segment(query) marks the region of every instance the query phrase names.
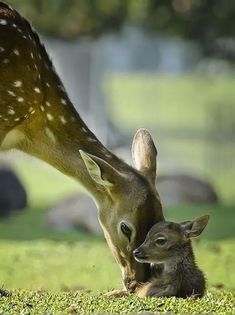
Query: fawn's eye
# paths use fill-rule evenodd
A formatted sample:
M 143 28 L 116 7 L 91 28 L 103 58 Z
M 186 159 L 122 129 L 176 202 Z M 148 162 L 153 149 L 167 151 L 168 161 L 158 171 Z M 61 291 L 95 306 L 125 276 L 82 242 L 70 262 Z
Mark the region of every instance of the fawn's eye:
M 156 244 L 160 246 L 162 246 L 167 242 L 166 238 L 162 237 L 160 237 L 156 240 Z
M 122 232 L 129 240 L 130 242 L 131 236 L 132 231 L 131 230 L 123 221 L 120 226 L 120 228 Z

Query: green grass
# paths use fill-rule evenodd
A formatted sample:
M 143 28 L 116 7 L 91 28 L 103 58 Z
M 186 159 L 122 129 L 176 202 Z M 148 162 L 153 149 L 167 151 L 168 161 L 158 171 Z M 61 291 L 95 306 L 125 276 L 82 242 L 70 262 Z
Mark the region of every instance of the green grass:
M 107 298 L 101 293 L 94 295 L 87 293 L 74 292 L 52 293 L 40 291 L 35 291 L 18 290 L 10 292 L 7 296 L 1 298 L 0 310 L 0 314 L 84 314 L 101 313 L 112 314 L 136 314 L 140 312 L 154 312 L 158 314 L 163 313 L 200 314 L 234 314 L 235 310 L 234 305 L 235 301 L 235 297 L 233 293 L 220 290 L 212 290 L 203 298 L 199 300 L 190 299 L 164 298 L 140 299 L 134 296 L 126 298 L 115 299 Z
M 76 242 L 59 242 L 47 240 L 31 241 L 0 241 L 0 257 L 2 257 L 0 265 L 0 277 L 2 286 L 8 288 L 23 288 L 33 290 L 43 289 L 46 290 L 55 290 L 59 291 L 65 288 L 72 290 L 76 288 L 81 288 L 94 291 L 105 290 L 116 288 L 121 288 L 121 283 L 120 272 L 105 242 L 98 240 L 81 239 Z M 235 276 L 234 272 L 235 250 L 235 240 L 218 241 L 218 242 L 202 240 L 194 245 L 197 259 L 199 265 L 205 273 L 208 280 L 208 284 L 209 288 L 216 286 L 222 286 L 227 289 L 235 289 Z

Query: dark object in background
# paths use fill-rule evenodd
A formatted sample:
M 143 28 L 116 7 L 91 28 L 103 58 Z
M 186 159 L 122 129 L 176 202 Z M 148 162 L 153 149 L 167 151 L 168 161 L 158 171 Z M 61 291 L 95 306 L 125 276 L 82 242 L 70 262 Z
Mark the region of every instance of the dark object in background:
M 98 211 L 94 201 L 89 195 L 81 194 L 78 193 L 64 198 L 57 203 L 54 207 L 49 210 L 45 218 L 45 226 L 50 230 L 60 230 L 64 231 L 75 230 L 79 230 L 90 234 L 99 235 L 103 234 L 98 220 L 97 210 Z
M 15 211 L 17 211 L 25 208 L 27 204 L 27 194 L 25 189 L 20 181 L 13 171 L 8 169 L 0 169 L 0 218 L 4 218 L 9 216 L 10 215 Z
M 167 207 L 175 205 L 188 204 L 215 204 L 219 203 L 219 198 L 212 184 L 207 181 L 191 175 L 183 174 L 174 174 L 170 175 L 164 175 L 158 176 L 157 183 L 157 188 L 159 192 L 163 206 Z

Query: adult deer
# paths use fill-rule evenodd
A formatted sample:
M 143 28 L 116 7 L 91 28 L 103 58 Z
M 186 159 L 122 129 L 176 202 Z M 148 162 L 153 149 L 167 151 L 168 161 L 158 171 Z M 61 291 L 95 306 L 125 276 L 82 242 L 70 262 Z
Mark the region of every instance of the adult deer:
M 142 243 L 150 227 L 157 222 L 163 219 L 162 209 L 159 197 L 155 188 L 156 160 L 157 152 L 150 135 L 146 130 L 142 129 L 138 131 L 134 138 L 132 151 L 136 169 L 126 164 L 104 147 L 84 123 L 72 105 L 60 80 L 44 48 L 41 44 L 38 36 L 25 19 L 19 13 L 0 1 L 0 146 L 1 150 L 18 149 L 47 162 L 65 174 L 73 177 L 80 181 L 96 200 L 99 219 L 109 246 L 121 268 L 125 289 L 129 292 L 134 292 L 139 282 L 145 282 L 150 277 L 150 269 L 148 265 L 140 264 L 134 260 L 132 251 Z

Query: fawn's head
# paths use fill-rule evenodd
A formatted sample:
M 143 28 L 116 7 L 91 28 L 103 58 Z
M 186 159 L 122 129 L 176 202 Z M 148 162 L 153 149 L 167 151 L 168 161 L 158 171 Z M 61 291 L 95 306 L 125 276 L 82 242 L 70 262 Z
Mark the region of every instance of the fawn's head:
M 151 263 L 155 264 L 159 263 L 163 263 L 175 258 L 183 251 L 184 245 L 190 242 L 190 238 L 200 235 L 208 223 L 209 218 L 208 214 L 193 221 L 188 221 L 180 223 L 166 222 L 161 222 L 156 224 L 152 227 L 148 233 L 144 243 L 133 252 L 135 259 L 140 262 L 145 263 Z
M 163 220 L 162 209 L 160 199 L 155 187 L 156 171 L 156 161 L 157 151 L 150 135 L 145 129 L 140 129 L 136 134 L 133 141 L 132 150 L 132 155 L 136 169 L 134 169 L 118 159 L 114 156 L 112 160 L 107 161 L 92 155 L 81 152 L 82 157 L 89 173 L 99 189 L 103 191 L 101 203 L 99 201 L 99 219 L 104 231 L 105 236 L 114 255 L 122 267 L 124 282 L 127 288 L 130 288 L 132 279 L 136 279 L 140 281 L 144 281 L 146 277 L 143 272 L 143 268 L 134 258 L 132 252 L 137 247 L 143 242 L 149 229 L 157 222 Z

